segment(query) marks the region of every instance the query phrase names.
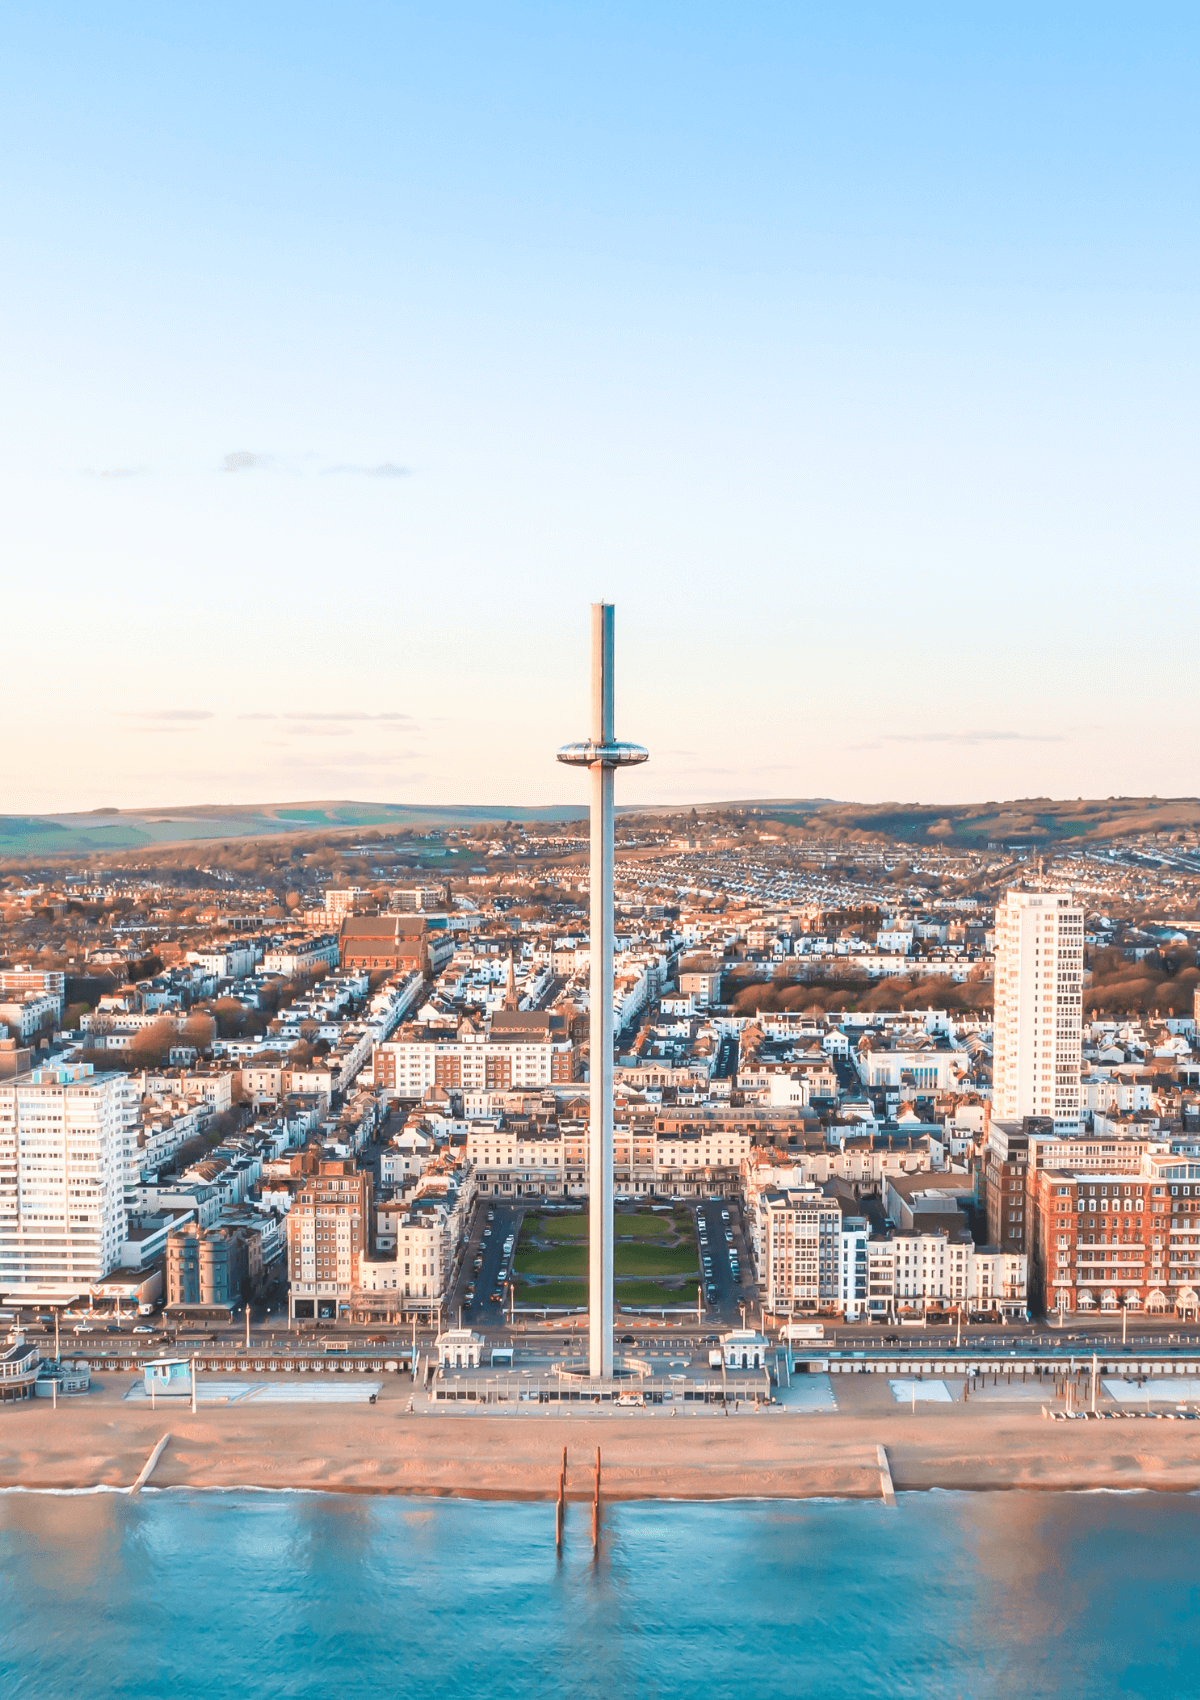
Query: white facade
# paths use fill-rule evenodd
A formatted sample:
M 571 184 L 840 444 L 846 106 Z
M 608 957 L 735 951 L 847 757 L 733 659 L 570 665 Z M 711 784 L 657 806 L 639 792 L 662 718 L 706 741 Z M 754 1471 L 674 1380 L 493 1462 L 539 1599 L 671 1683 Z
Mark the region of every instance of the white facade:
M 849 1217 L 843 1219 L 839 1249 L 840 1256 L 839 1293 L 841 1313 L 848 1322 L 858 1320 L 867 1314 L 868 1289 L 868 1248 L 870 1240 L 870 1226 L 865 1218 Z
M 49 993 L 36 991 L 0 997 L 0 1020 L 14 1037 L 25 1040 L 37 1033 L 44 1023 L 58 1021 L 61 1017 L 61 999 Z
M 0 1293 L 15 1302 L 65 1301 L 88 1292 L 119 1260 L 125 1236 L 125 1184 L 133 1152 L 137 1106 L 135 1090 L 126 1075 L 110 1072 L 94 1074 L 90 1065 L 44 1068 L 0 1083 Z
M 1029 1116 L 1052 1118 L 1056 1129 L 1070 1130 L 1079 1127 L 1081 1096 L 1083 937 L 1084 914 L 1067 893 L 1010 891 L 996 908 L 995 1041 L 993 1080 L 993 1116 L 1014 1121 Z
M 868 1288 L 867 1313 L 891 1317 L 898 1313 L 922 1315 L 927 1308 L 1001 1311 L 1019 1316 L 1027 1306 L 1028 1259 L 1025 1253 L 975 1246 L 966 1234 L 958 1237 L 942 1232 L 901 1231 L 884 1239 L 867 1241 Z
M 768 1312 L 792 1314 L 840 1309 L 841 1237 L 842 1212 L 837 1200 L 810 1186 L 764 1189 L 746 1198 L 746 1213 L 752 1241 L 760 1293 Z

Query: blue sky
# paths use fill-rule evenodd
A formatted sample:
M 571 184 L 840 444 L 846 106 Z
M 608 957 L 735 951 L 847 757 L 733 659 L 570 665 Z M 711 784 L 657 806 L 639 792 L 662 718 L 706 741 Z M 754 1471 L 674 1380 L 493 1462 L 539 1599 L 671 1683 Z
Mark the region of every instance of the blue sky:
M 7 810 L 321 797 L 533 803 L 583 795 L 552 749 L 586 729 L 587 602 L 618 602 L 618 730 L 651 746 L 652 762 L 622 782 L 625 801 L 790 795 L 910 800 L 1195 791 L 1190 637 L 1196 606 L 1197 12 L 1164 5 L 351 4 L 7 7 L 0 36 L 0 137 L 5 169 L 0 490 L 6 522 Z

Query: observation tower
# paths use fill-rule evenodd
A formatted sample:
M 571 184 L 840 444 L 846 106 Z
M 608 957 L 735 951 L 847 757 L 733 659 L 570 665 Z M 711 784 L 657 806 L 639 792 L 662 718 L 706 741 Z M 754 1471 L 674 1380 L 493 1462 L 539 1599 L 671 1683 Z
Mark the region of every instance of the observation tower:
M 590 769 L 591 778 L 590 821 L 590 984 L 589 991 L 590 1081 L 589 1169 L 589 1376 L 611 1379 L 614 1369 L 614 1311 L 613 1266 L 614 1222 L 613 1132 L 614 772 L 647 761 L 648 750 L 614 739 L 614 606 L 596 602 L 591 609 L 591 726 L 588 741 L 564 745 L 557 753 L 558 762 Z

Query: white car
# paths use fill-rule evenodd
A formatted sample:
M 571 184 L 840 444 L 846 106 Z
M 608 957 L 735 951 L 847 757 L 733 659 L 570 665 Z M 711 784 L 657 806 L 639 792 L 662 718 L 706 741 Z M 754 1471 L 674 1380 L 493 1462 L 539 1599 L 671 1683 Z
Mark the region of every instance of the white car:
M 84 1323 L 83 1325 L 78 1325 L 73 1328 L 74 1335 L 89 1334 L 95 1331 L 93 1327 Z
M 136 1334 L 152 1334 L 156 1331 L 152 1328 L 147 1326 L 137 1326 L 131 1331 Z

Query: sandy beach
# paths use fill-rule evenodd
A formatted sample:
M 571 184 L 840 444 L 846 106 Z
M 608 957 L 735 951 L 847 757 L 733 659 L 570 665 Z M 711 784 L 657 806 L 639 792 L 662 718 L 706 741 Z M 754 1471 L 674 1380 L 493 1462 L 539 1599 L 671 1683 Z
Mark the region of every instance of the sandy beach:
M 125 1399 L 129 1378 L 113 1376 L 105 1387 L 54 1410 L 44 1401 L 0 1409 L 0 1488 L 130 1487 L 164 1433 L 171 1435 L 153 1470 L 152 1487 L 239 1487 L 533 1499 L 554 1497 L 563 1446 L 568 1448 L 568 1496 L 590 1499 L 595 1450 L 602 1449 L 604 1495 L 610 1499 L 863 1497 L 881 1494 L 878 1447 L 885 1446 L 895 1489 L 903 1490 L 1111 1489 L 1200 1490 L 1200 1424 L 1160 1421 L 1048 1422 L 1036 1401 L 901 1407 L 874 1377 L 838 1388 L 839 1410 L 821 1414 L 779 1412 L 671 1416 L 660 1411 L 562 1415 L 545 1407 L 505 1416 L 409 1411 L 409 1384 L 390 1380 L 376 1405 L 249 1405 L 156 1409 Z

